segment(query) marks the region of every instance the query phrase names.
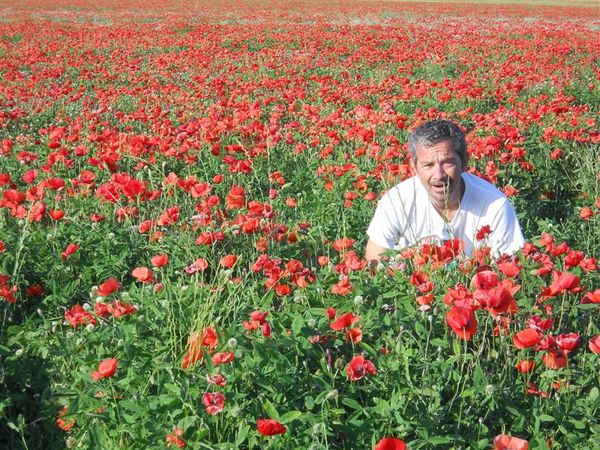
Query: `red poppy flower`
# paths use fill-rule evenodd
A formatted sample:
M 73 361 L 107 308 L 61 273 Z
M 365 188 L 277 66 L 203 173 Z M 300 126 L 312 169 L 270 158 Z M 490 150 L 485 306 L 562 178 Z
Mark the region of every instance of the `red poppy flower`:
M 337 313 L 334 307 L 328 307 L 326 311 L 326 315 L 327 317 L 330 321 L 334 319 Z
M 64 431 L 68 431 L 75 425 L 75 421 L 73 420 L 68 421 L 63 419 L 63 415 L 67 414 L 68 410 L 67 406 L 65 406 L 59 411 L 57 421 L 57 425 L 60 429 Z
M 28 221 L 33 222 L 37 222 L 41 221 L 46 211 L 46 205 L 42 202 L 36 202 L 30 207 L 28 217 Z
M 586 293 L 583 297 L 581 301 L 583 303 L 600 303 L 600 289 L 596 289 L 595 291 Z
M 151 258 L 151 262 L 154 267 L 162 267 L 168 264 L 169 259 L 168 255 L 164 254 L 158 254 L 160 255 L 156 255 Z
M 335 294 L 342 295 L 342 296 L 347 295 L 351 293 L 353 288 L 349 281 L 349 278 L 345 276 L 335 285 L 332 287 L 331 292 Z
M 206 377 L 207 382 L 211 384 L 217 385 L 222 387 L 226 385 L 227 382 L 224 376 L 220 374 L 211 375 L 207 374 Z
M 520 360 L 515 366 L 516 369 L 521 373 L 528 373 L 532 371 L 535 365 L 534 361 L 530 360 Z
M 570 333 L 566 334 L 562 334 L 556 337 L 556 343 L 558 347 L 566 353 L 568 353 L 577 347 L 579 343 L 580 338 L 579 334 L 575 333 Z
M 235 255 L 227 255 L 223 257 L 222 257 L 220 261 L 220 265 L 223 267 L 228 268 L 232 268 L 237 263 L 238 257 Z
M 542 336 L 539 332 L 530 328 L 524 330 L 517 333 L 513 337 L 513 342 L 515 346 L 519 349 L 523 349 L 532 347 L 539 343 Z
M 212 359 L 213 365 L 228 364 L 234 361 L 234 353 L 230 352 L 218 352 L 213 355 Z
M 223 410 L 225 401 L 225 397 L 222 393 L 218 392 L 210 393 L 206 392 L 202 398 L 202 402 L 205 407 L 206 412 L 211 415 L 217 414 Z
M 77 252 L 79 248 L 79 246 L 73 243 L 70 243 L 62 253 L 62 255 L 61 255 L 63 260 L 68 260 L 69 256 Z
M 119 299 L 108 305 L 108 309 L 112 314 L 114 318 L 119 318 L 123 316 L 133 315 L 137 311 L 136 307 L 128 303 L 120 301 Z
M 505 261 L 498 262 L 497 266 L 503 274 L 507 277 L 515 278 L 520 272 L 522 268 L 514 261 L 509 260 Z
M 475 237 L 477 241 L 485 239 L 492 231 L 490 226 L 489 225 L 485 225 L 480 228 L 477 232 Z
M 498 275 L 494 272 L 490 270 L 483 270 L 474 275 L 471 281 L 471 287 L 479 289 L 490 289 L 494 287 L 499 283 L 499 279 Z
M 582 289 L 579 285 L 580 281 L 579 277 L 571 273 L 567 272 L 563 272 L 553 271 L 552 273 L 553 279 L 552 284 L 548 287 L 543 289 L 541 294 L 546 297 L 553 297 L 565 291 L 576 292 Z
M 166 444 L 169 448 L 172 444 L 179 448 L 185 448 L 186 446 L 186 442 L 180 437 L 184 434 L 182 429 L 176 427 L 173 432 L 173 433 L 167 435 L 166 440 Z
M 580 218 L 584 220 L 584 221 L 588 221 L 594 215 L 594 211 L 591 208 L 587 207 L 582 207 L 579 214 Z
M 353 343 L 355 344 L 361 342 L 363 336 L 362 332 L 360 328 L 356 327 L 357 328 L 353 328 L 346 331 L 346 337 L 348 341 Z
M 290 286 L 286 284 L 279 283 L 274 286 L 274 290 L 277 296 L 282 297 L 287 295 L 291 293 L 292 290 Z
M 35 284 L 30 286 L 26 288 L 26 294 L 31 297 L 38 297 L 42 296 L 43 292 L 43 287 L 40 285 Z
M 144 267 L 136 267 L 132 272 L 132 276 L 138 280 L 143 283 L 150 283 L 155 281 L 152 270 L 148 268 Z
M 546 367 L 550 369 L 559 369 L 565 367 L 567 364 L 567 358 L 566 354 L 562 351 L 558 350 L 549 350 L 542 358 Z
M 61 210 L 54 210 L 54 209 L 49 212 L 50 217 L 54 220 L 58 221 L 62 219 L 65 215 L 65 212 Z
M 336 318 L 338 319 L 333 320 L 330 324 L 331 329 L 335 331 L 339 331 L 345 328 L 349 327 L 355 323 L 359 320 L 359 316 L 356 316 L 351 313 L 346 313 Z
M 361 355 L 357 355 L 352 358 L 347 367 L 347 375 L 351 381 L 361 380 L 367 373 L 374 375 L 377 373 L 374 364 L 370 361 L 365 358 Z
M 405 450 L 406 446 L 405 442 L 399 439 L 390 437 L 384 437 L 375 445 L 374 450 Z
M 281 434 L 285 434 L 287 431 L 284 425 L 283 425 L 278 421 L 274 419 L 257 419 L 257 429 L 260 434 L 264 436 L 269 436 Z
M 98 286 L 97 296 L 106 297 L 118 290 L 121 286 L 120 282 L 113 278 L 111 278 L 106 281 Z
M 477 333 L 477 322 L 474 313 L 471 309 L 457 306 L 453 306 L 446 316 L 446 322 L 460 339 L 466 340 L 470 340 L 473 334 Z
M 588 344 L 589 348 L 592 352 L 596 354 L 600 354 L 600 335 L 597 335 L 590 339 Z
M 65 311 L 64 316 L 65 318 L 73 328 L 77 328 L 80 325 L 85 326 L 89 324 L 96 325 L 96 320 L 92 314 L 84 309 L 81 305 L 77 304 L 73 305 L 71 309 Z
M 553 320 L 548 318 L 543 319 L 538 316 L 532 316 L 528 323 L 529 327 L 539 332 L 543 333 L 547 331 L 551 328 L 553 324 Z
M 184 356 L 181 364 L 181 368 L 185 369 L 202 359 L 204 351 L 203 348 L 206 347 L 212 350 L 218 343 L 218 337 L 214 329 L 207 327 L 200 333 L 192 333 L 188 341 L 188 350 Z
M 528 441 L 525 440 L 518 437 L 512 437 L 504 434 L 500 434 L 494 438 L 494 450 L 528 450 Z
M 117 367 L 118 363 L 118 359 L 116 358 L 104 360 L 99 363 L 98 370 L 92 373 L 92 377 L 94 380 L 98 380 L 102 378 L 111 378 L 116 372 Z
M 351 249 L 355 241 L 353 239 L 344 237 L 335 241 L 334 240 L 333 247 L 334 249 L 339 252 L 345 251 Z

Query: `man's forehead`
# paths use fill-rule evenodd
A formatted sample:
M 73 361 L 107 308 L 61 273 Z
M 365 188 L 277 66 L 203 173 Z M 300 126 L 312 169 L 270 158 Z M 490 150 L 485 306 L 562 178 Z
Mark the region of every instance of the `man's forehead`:
M 429 145 L 417 145 L 416 150 L 417 156 L 421 159 L 437 159 L 441 157 L 443 158 L 447 157 L 451 158 L 459 156 L 452 145 L 450 141 L 442 141 L 437 143 Z

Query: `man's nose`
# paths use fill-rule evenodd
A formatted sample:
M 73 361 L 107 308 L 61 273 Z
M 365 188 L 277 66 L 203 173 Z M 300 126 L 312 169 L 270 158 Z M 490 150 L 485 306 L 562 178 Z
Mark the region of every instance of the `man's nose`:
M 441 164 L 435 164 L 433 168 L 433 174 L 435 179 L 439 180 L 443 180 L 447 177 L 444 175 L 446 175 Z

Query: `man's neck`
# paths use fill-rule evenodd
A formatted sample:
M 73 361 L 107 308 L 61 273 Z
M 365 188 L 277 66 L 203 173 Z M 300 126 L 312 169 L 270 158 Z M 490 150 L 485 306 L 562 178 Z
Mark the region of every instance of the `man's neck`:
M 445 204 L 441 205 L 436 205 L 432 203 L 432 205 L 440 215 L 446 222 L 451 222 L 456 213 L 460 207 L 460 204 L 465 192 L 465 185 L 464 181 L 461 176 L 460 185 L 457 193 L 456 198 L 450 198 Z

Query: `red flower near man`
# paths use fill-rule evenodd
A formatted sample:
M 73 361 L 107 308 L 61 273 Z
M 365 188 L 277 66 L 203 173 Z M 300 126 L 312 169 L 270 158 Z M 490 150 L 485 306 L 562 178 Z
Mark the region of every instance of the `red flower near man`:
M 457 306 L 453 306 L 446 316 L 446 322 L 460 339 L 466 340 L 470 340 L 473 335 L 477 332 L 477 321 L 474 312 L 468 308 Z
M 565 291 L 574 292 L 578 292 L 582 290 L 581 286 L 579 285 L 580 281 L 579 277 L 569 272 L 563 272 L 553 271 L 552 273 L 553 281 L 549 287 L 542 289 L 541 295 L 545 297 L 553 297 Z
M 97 371 L 92 372 L 92 377 L 94 380 L 98 380 L 102 378 L 110 378 L 114 376 L 116 372 L 118 364 L 118 360 L 117 357 L 112 359 L 107 359 L 100 362 Z
M 260 434 L 264 436 L 269 436 L 281 434 L 285 434 L 287 431 L 284 425 L 283 425 L 278 421 L 274 419 L 257 419 L 257 429 Z
M 353 289 L 353 287 L 350 283 L 348 276 L 344 276 L 340 281 L 331 288 L 331 292 L 338 295 L 343 295 L 341 296 L 347 295 L 351 293 Z
M 374 375 L 377 373 L 376 369 L 373 363 L 365 358 L 361 355 L 357 355 L 352 358 L 347 367 L 346 371 L 347 375 L 351 381 L 356 381 L 362 379 L 365 375 L 369 374 Z

